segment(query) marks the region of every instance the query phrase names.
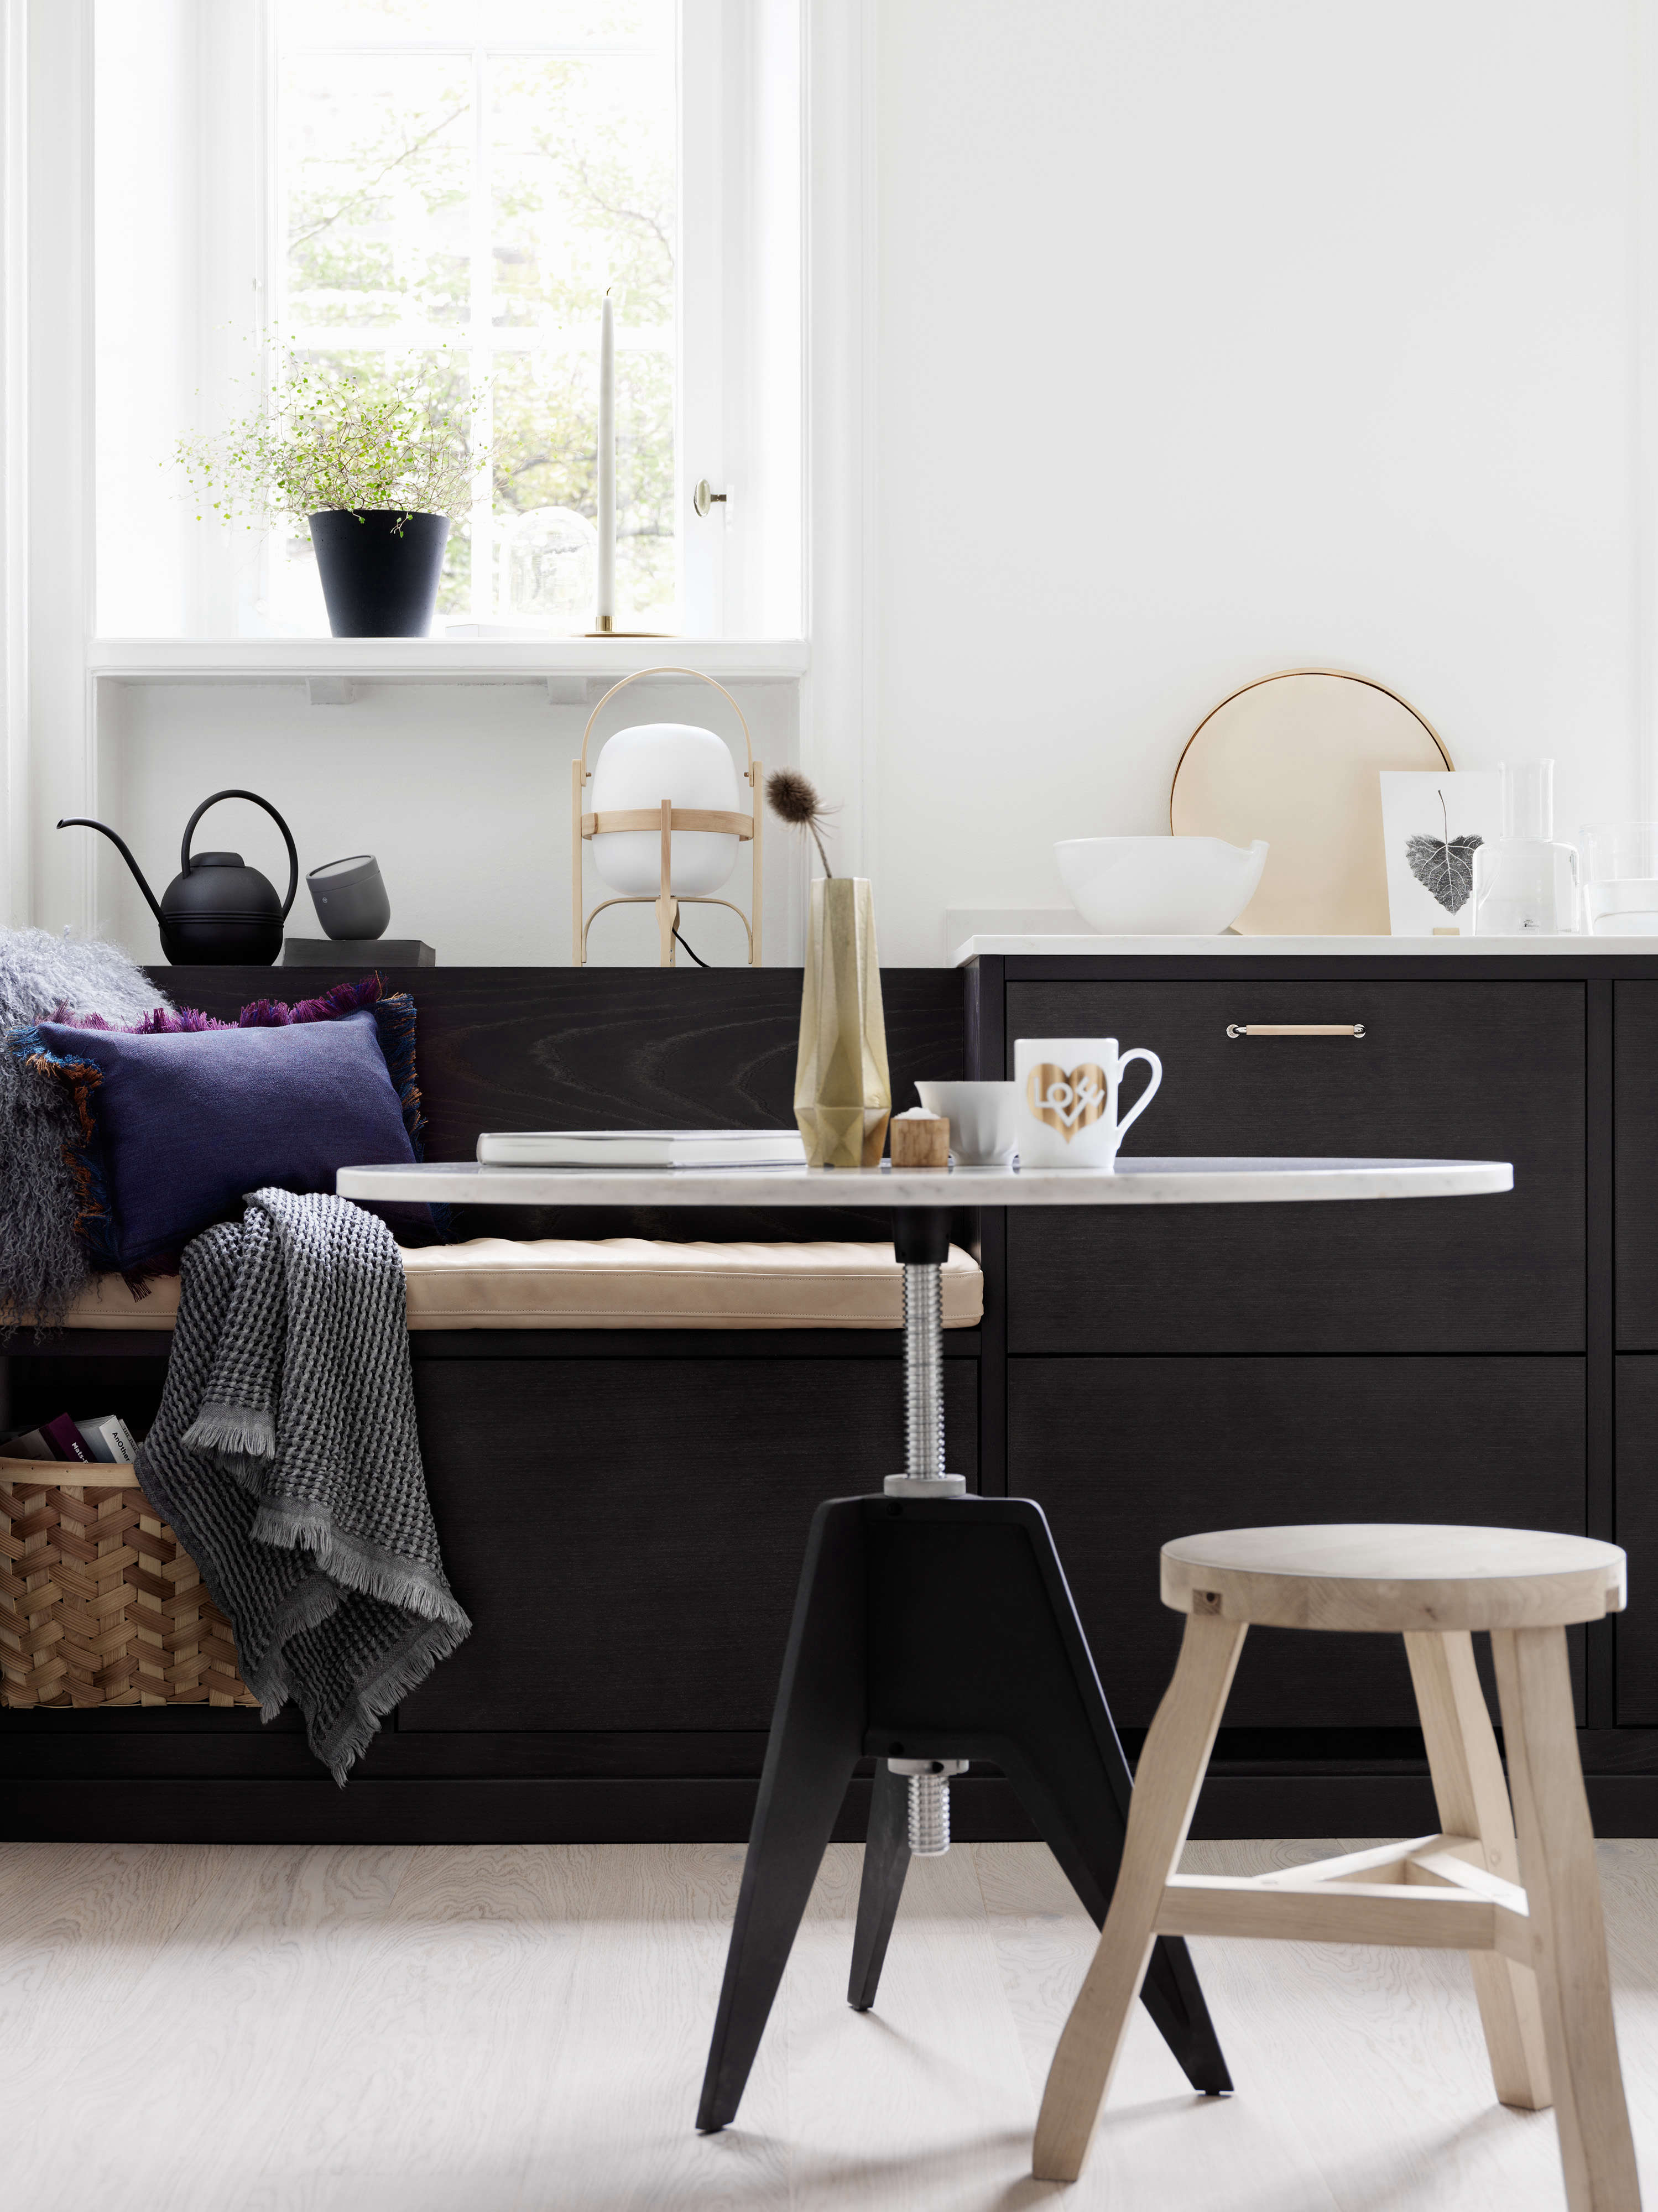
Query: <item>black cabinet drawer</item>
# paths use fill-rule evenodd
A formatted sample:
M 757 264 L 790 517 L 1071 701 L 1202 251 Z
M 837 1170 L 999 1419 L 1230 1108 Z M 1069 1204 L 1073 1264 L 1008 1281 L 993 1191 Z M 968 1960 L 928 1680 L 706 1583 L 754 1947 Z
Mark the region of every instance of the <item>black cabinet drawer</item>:
M 1362 979 L 1011 982 L 1006 989 L 1007 1074 L 1018 1036 L 1105 1035 L 1157 1050 L 1165 1070 L 1158 1097 L 1128 1135 L 1125 1154 L 1482 1157 L 1513 1162 L 1516 1185 L 1510 1194 L 1470 1199 L 1143 1209 L 1011 1211 L 1008 1219 L 1009 1345 L 1018 1352 L 1580 1351 L 1585 1343 L 1584 989 L 1579 981 L 1370 981 Z M 1227 1038 L 1229 1024 L 1362 1022 L 1364 1038 Z
M 1614 1237 L 1617 1346 L 1625 1351 L 1658 1350 L 1658 981 L 1619 981 L 1613 985 L 1614 1035 Z
M 1658 1726 L 1658 1355 L 1624 1355 L 1616 1359 L 1616 1515 L 1613 1538 L 1629 1554 L 1629 1605 L 1617 1620 L 1616 1718 L 1619 1725 Z
M 811 1516 L 821 1498 L 873 1491 L 903 1462 L 902 1370 L 895 1358 L 720 1358 L 419 1361 L 414 1368 L 422 1448 L 441 1540 L 452 1584 L 475 1623 L 472 1637 L 399 1708 L 401 1729 L 662 1730 L 767 1729 Z M 975 1483 L 977 1360 L 950 1356 L 944 1364 L 950 1466 Z
M 1009 1364 L 1009 1491 L 1035 1498 L 1047 1511 L 1109 1703 L 1124 1726 L 1148 1723 L 1173 1669 L 1181 1623 L 1157 1595 L 1160 1546 L 1180 1535 L 1241 1526 L 1376 1520 L 1503 1525 L 1584 1531 L 1583 1364 L 1578 1358 L 1016 1358 Z M 1259 1629 L 1248 1637 L 1226 1718 L 1230 1724 L 1282 1727 L 1412 1725 L 1416 1714 L 1400 1638 Z

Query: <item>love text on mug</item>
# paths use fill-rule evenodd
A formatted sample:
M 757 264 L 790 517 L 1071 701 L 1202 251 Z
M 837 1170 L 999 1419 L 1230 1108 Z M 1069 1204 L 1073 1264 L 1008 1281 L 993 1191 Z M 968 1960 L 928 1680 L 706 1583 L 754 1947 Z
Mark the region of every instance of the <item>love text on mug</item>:
M 1102 1068 L 1089 1062 L 1068 1071 L 1052 1062 L 1043 1062 L 1029 1071 L 1026 1085 L 1026 1103 L 1040 1121 L 1059 1132 L 1068 1145 L 1081 1129 L 1098 1121 L 1108 1101 L 1108 1085 Z

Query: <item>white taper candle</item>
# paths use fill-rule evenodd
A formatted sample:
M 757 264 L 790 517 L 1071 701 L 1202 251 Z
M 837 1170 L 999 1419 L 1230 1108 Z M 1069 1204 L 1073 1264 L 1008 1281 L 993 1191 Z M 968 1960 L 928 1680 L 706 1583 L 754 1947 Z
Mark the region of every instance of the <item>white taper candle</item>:
M 614 627 L 616 533 L 615 359 L 613 307 L 608 288 L 602 304 L 598 425 L 597 488 L 598 526 L 596 630 L 609 630 Z

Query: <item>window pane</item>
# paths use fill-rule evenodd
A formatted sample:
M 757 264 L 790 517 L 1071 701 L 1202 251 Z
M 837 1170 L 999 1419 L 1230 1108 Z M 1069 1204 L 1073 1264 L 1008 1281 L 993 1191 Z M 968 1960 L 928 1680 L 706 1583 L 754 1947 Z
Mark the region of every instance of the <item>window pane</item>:
M 593 61 L 507 59 L 495 65 L 491 121 L 494 179 L 494 321 L 497 326 L 597 327 L 600 301 L 607 283 L 617 293 L 626 326 L 671 330 L 674 317 L 676 146 L 671 50 L 659 58 Z
M 569 509 L 592 521 L 596 514 L 597 368 L 594 349 L 497 355 L 494 399 L 495 510 L 501 536 L 495 591 L 502 620 L 537 620 L 533 607 L 513 604 L 509 550 L 523 518 Z M 677 582 L 673 491 L 673 358 L 663 350 L 618 349 L 616 370 L 617 529 L 616 583 L 621 627 L 668 628 L 677 620 Z M 591 606 L 585 620 L 570 627 L 590 627 Z
M 589 626 L 592 605 L 577 614 L 570 579 L 590 554 L 597 505 L 598 353 L 601 303 L 609 289 L 616 320 L 617 628 L 677 628 L 680 588 L 675 525 L 677 356 L 677 106 L 675 0 L 273 0 L 279 48 L 276 200 L 279 338 L 313 359 L 374 365 L 370 348 L 428 351 L 470 407 L 477 445 L 494 453 L 469 520 L 452 528 L 440 616 L 577 630 Z M 278 628 L 312 627 L 319 605 L 308 568 L 289 544 L 272 549 L 270 614 Z
M 279 0 L 282 35 L 288 44 L 331 48 L 434 44 L 469 46 L 475 42 L 493 47 L 673 46 L 675 0 Z
M 464 63 L 428 55 L 294 55 L 282 71 L 280 100 L 282 210 L 288 310 L 291 320 L 307 325 L 459 325 L 470 314 L 472 161 L 471 71 Z

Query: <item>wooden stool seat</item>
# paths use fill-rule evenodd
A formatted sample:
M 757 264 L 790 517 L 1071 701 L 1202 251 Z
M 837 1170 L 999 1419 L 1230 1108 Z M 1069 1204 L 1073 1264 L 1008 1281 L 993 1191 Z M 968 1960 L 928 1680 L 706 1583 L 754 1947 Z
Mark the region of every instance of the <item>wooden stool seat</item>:
M 1358 1524 L 1241 1528 L 1181 1538 L 1163 1547 L 1163 1602 L 1179 1612 L 1206 1612 L 1242 1624 L 1343 1632 L 1473 1631 L 1578 1624 L 1623 1609 L 1625 1593 L 1625 1555 L 1616 1545 L 1575 1536 L 1536 1531 L 1424 1524 Z
M 1548 1533 L 1433 1525 L 1351 1524 L 1237 1529 L 1176 1540 L 1162 1553 L 1162 1597 L 1187 1617 L 1178 1667 L 1149 1732 L 1135 1778 L 1121 1868 L 1097 1949 L 1055 2052 L 1036 2130 L 1033 2168 L 1039 2178 L 1070 2181 L 1080 2172 L 1153 1944 L 1160 1936 L 1234 1936 L 1461 1949 L 1468 1953 L 1498 2101 L 1528 2110 L 1555 2105 L 1570 2212 L 1638 2212 L 1640 2196 L 1615 2038 L 1592 1828 L 1579 1761 L 1565 1627 L 1623 1608 L 1625 1555 L 1612 1544 Z M 1249 1626 L 1404 1634 L 1442 1831 L 1254 1880 L 1185 1877 L 1176 1870 L 1246 1632 Z M 1472 1631 L 1490 1631 L 1509 1764 L 1507 1786 L 1474 1657 Z

